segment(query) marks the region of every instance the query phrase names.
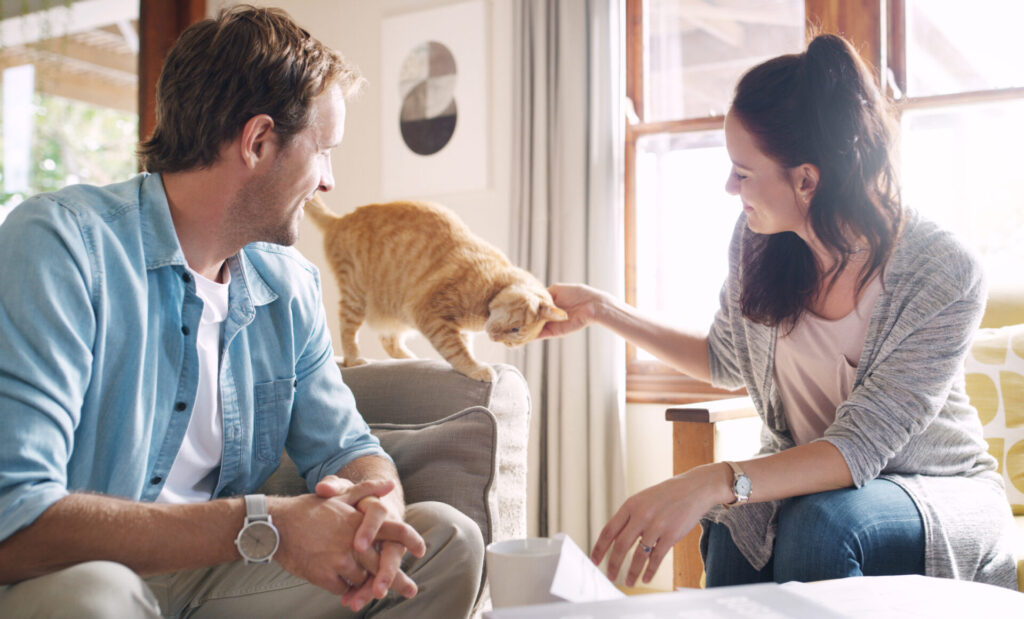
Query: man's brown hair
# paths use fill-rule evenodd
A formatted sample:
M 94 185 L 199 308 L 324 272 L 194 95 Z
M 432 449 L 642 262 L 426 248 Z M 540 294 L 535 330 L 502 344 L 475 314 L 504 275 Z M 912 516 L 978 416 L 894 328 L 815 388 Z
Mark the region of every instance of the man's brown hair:
M 209 166 L 216 161 L 220 147 L 237 136 L 247 121 L 256 115 L 267 114 L 273 119 L 275 131 L 285 145 L 296 133 L 312 124 L 312 100 L 333 83 L 339 84 L 346 97 L 358 90 L 364 81 L 356 69 L 337 52 L 325 46 L 296 24 L 287 13 L 279 9 L 238 5 L 221 11 L 216 19 L 207 19 L 192 25 L 184 31 L 167 56 L 157 86 L 156 126 L 150 138 L 142 142 L 138 152 L 142 166 L 149 172 L 174 172 Z

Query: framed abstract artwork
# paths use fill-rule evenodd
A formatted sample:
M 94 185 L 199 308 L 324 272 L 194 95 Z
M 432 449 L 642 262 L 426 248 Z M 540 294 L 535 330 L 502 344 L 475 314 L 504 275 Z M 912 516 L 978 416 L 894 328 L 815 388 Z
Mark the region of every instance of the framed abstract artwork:
M 411 199 L 484 189 L 488 186 L 488 164 L 487 37 L 488 26 L 484 1 L 474 0 L 384 19 L 382 23 L 382 192 L 385 199 Z

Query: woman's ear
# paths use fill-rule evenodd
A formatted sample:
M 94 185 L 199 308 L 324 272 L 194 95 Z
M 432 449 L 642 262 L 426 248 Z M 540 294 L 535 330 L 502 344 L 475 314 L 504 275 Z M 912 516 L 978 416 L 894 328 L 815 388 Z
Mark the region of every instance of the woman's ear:
M 820 178 L 820 170 L 815 164 L 805 163 L 791 169 L 791 176 L 795 192 L 799 197 L 801 201 L 804 205 L 808 205 L 816 192 Z
M 266 149 L 273 139 L 274 120 L 268 115 L 260 114 L 249 119 L 243 127 L 240 136 L 239 147 L 241 151 L 240 155 L 248 168 L 255 168 L 260 159 L 266 155 Z

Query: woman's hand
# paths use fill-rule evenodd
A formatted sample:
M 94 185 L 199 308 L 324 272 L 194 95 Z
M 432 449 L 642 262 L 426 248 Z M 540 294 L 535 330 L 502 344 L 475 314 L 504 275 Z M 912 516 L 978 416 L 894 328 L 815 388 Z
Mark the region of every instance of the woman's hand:
M 692 529 L 706 512 L 719 503 L 730 502 L 732 473 L 724 463 L 716 463 L 696 468 L 646 489 L 628 498 L 604 527 L 591 553 L 592 562 L 599 565 L 607 553 L 609 558 L 607 572 L 609 579 L 615 580 L 630 548 L 638 541 L 628 568 L 625 584 L 632 587 L 643 570 L 643 582 L 650 582 L 668 551 Z
M 612 297 L 604 292 L 582 284 L 555 284 L 548 288 L 556 307 L 563 309 L 568 315 L 568 319 L 564 321 L 546 323 L 537 338 L 560 337 L 579 330 L 595 322 L 601 306 L 614 303 Z

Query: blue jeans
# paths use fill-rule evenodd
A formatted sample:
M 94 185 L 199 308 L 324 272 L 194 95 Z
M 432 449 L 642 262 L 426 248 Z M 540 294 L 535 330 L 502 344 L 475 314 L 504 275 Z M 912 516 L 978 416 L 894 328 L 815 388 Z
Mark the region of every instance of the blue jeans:
M 784 503 L 779 515 L 778 529 L 771 560 L 760 570 L 755 569 L 745 558 L 733 542 L 725 524 L 707 524 L 704 563 L 707 587 L 763 582 L 812 581 L 857 576 L 924 574 L 924 528 L 917 508 L 903 489 L 888 480 L 874 479 L 859 489 L 850 488 L 796 497 Z

